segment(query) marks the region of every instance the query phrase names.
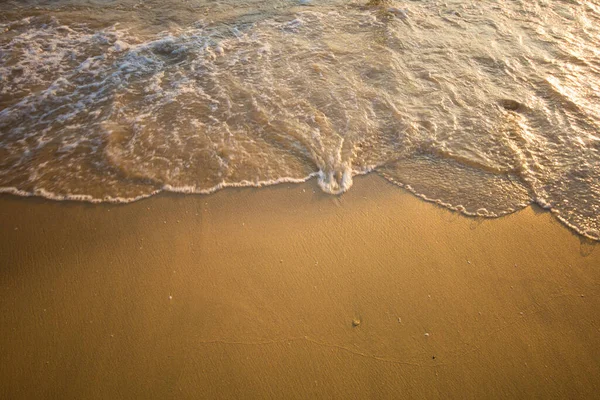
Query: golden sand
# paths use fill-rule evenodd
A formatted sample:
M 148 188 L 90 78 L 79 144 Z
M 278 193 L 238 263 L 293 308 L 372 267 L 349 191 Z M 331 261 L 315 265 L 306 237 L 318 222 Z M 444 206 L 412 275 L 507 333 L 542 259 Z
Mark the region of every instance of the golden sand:
M 314 182 L 257 189 L 228 189 L 209 196 L 162 195 L 128 205 L 95 205 L 0 196 L 0 360 L 0 399 L 322 398 L 595 398 L 600 392 L 600 247 L 594 242 L 579 238 L 542 209 L 531 207 L 501 219 L 471 219 L 415 197 L 374 175 L 356 179 L 353 189 L 338 198 L 320 193 Z

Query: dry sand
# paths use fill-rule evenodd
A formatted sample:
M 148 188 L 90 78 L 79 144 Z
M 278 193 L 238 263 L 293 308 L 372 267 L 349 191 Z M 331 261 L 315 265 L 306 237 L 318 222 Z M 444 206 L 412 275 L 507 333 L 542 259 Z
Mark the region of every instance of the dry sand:
M 259 189 L 225 190 L 210 196 L 163 195 L 128 205 L 94 205 L 0 196 L 0 252 L 2 263 L 0 279 L 0 399 L 331 398 L 598 398 L 600 390 L 600 246 L 573 234 L 548 213 L 532 207 L 507 217 L 491 220 L 468 218 L 417 198 L 373 175 L 357 179 L 352 190 L 339 198 L 320 193 L 313 182 Z

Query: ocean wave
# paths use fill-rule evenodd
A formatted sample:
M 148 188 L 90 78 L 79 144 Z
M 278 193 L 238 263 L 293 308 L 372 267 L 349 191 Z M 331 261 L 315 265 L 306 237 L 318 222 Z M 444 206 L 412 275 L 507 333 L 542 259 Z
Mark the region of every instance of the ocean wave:
M 445 6 L 424 2 L 403 6 L 330 8 L 312 4 L 310 9 L 269 16 L 250 22 L 234 19 L 228 23 L 201 21 L 155 34 L 139 33 L 134 26 L 94 28 L 84 22 L 63 24 L 58 18 L 34 16 L 0 25 L 5 35 L 0 41 L 0 193 L 94 202 L 130 202 L 161 192 L 210 193 L 225 187 L 263 186 L 285 182 L 303 182 L 314 176 L 323 192 L 339 194 L 351 189 L 353 176 L 373 171 L 427 199 L 466 214 L 493 217 L 504 215 L 534 202 L 554 212 L 560 220 L 583 235 L 596 239 L 600 237 L 600 122 L 596 110 L 600 109 L 600 75 L 598 47 L 598 10 L 584 1 L 567 7 L 561 2 L 547 9 L 534 6 L 539 2 L 513 2 L 502 5 L 450 1 Z

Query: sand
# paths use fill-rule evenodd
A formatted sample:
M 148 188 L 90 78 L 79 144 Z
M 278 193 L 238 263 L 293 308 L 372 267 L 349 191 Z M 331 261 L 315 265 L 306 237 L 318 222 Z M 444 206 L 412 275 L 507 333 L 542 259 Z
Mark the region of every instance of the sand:
M 229 189 L 207 196 L 165 194 L 127 205 L 95 205 L 0 196 L 0 399 L 328 398 L 597 398 L 600 388 L 600 245 L 573 234 L 549 213 L 533 206 L 501 219 L 471 219 L 418 198 L 372 174 L 358 179 L 348 193 L 338 197 L 321 194 L 315 182 L 258 189 Z

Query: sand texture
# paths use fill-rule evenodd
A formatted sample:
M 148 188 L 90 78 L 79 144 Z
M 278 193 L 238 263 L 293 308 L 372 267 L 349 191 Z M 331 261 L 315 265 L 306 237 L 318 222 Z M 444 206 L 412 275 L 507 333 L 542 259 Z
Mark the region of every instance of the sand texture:
M 550 214 L 534 206 L 500 219 L 468 218 L 422 200 L 374 175 L 356 179 L 353 189 L 339 198 L 321 193 L 314 182 L 257 189 L 230 189 L 206 196 L 163 195 L 126 205 L 95 205 L 0 196 L 0 398 L 9 399 L 384 398 L 445 398 L 468 399 L 497 398 L 597 398 L 600 388 L 600 246 L 573 234 Z

